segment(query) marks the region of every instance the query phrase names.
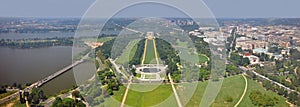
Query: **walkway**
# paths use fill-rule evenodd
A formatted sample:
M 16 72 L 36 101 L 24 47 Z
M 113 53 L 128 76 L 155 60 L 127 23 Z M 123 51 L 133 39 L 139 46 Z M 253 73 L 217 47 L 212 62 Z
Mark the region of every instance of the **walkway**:
M 130 86 L 132 82 L 131 83 L 132 75 L 128 81 L 129 81 L 129 82 L 127 86 L 126 90 L 123 97 L 122 102 L 120 107 L 124 107 L 125 106 L 125 102 L 127 97 L 128 92 L 130 88 Z
M 174 86 L 174 83 L 172 79 L 170 74 L 168 74 L 169 79 L 172 87 L 173 92 L 177 102 L 178 106 L 179 107 L 183 107 L 178 95 L 176 90 Z
M 243 99 L 247 91 L 248 85 L 248 83 L 246 78 L 243 73 L 242 75 L 244 79 L 246 84 L 245 85 L 244 91 L 238 102 L 236 103 L 234 107 L 237 107 Z
M 146 39 L 145 42 L 144 51 L 142 60 L 141 65 L 145 64 L 144 63 L 145 58 L 146 56 L 146 52 L 148 39 Z

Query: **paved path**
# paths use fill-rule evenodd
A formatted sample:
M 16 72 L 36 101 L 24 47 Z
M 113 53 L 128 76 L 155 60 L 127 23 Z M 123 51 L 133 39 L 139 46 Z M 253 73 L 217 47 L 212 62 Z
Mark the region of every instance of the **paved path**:
M 300 92 L 299 92 L 284 85 L 273 80 L 269 79 L 269 78 L 254 71 L 254 69 L 248 68 L 241 66 L 238 67 L 244 71 L 244 72 L 248 70 L 249 71 L 253 73 L 261 78 L 271 82 L 272 83 L 273 83 L 281 87 L 290 92 L 295 92 L 299 94 L 300 94 Z
M 172 79 L 170 74 L 168 74 L 168 75 L 172 88 L 174 94 L 178 105 L 178 107 L 183 107 L 180 100 L 176 90 L 174 86 L 174 83 Z
M 146 39 L 145 42 L 144 49 L 143 56 L 141 64 L 142 66 L 144 63 L 144 62 L 146 54 L 147 45 L 148 39 Z
M 13 99 L 19 96 L 19 91 L 16 92 L 4 98 L 0 99 L 0 104 L 4 103 Z
M 127 75 L 123 74 L 125 73 L 120 70 L 120 66 L 117 65 L 113 59 L 109 58 L 110 61 L 115 68 L 117 72 L 124 76 L 124 77 L 128 79 Z
M 153 40 L 154 50 L 157 64 L 159 64 L 159 61 L 157 52 L 156 48 L 156 44 L 155 37 Z
M 123 97 L 122 102 L 120 107 L 124 107 L 125 106 L 125 102 L 127 97 L 128 92 L 130 88 L 130 86 L 132 82 L 131 83 L 132 75 L 128 81 L 129 81 L 129 82 L 127 86 L 126 90 Z
M 244 79 L 246 84 L 245 85 L 244 91 L 238 102 L 236 103 L 234 107 L 237 107 L 243 99 L 247 91 L 248 85 L 248 83 L 246 78 L 243 73 L 242 75 Z
M 279 86 L 284 88 L 286 90 L 290 92 L 298 92 L 296 93 L 300 94 L 300 92 L 299 92 L 288 87 L 283 85 L 284 84 L 279 83 L 268 78 L 258 73 L 253 70 L 248 70 L 250 71 L 256 75 L 266 80 L 270 81 L 270 82 L 275 84 Z

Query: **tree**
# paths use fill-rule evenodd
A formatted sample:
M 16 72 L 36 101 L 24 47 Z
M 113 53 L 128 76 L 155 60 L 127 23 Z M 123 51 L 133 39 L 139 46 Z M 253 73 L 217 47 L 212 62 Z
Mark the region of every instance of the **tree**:
M 52 103 L 51 107 L 62 107 L 63 106 L 62 101 L 63 100 L 59 97 L 56 97 L 54 102 Z
M 202 68 L 201 70 L 200 68 L 199 75 L 199 80 L 202 81 L 210 79 L 209 78 L 210 72 L 207 70 Z
M 262 93 L 263 92 L 257 91 L 259 90 L 255 90 L 251 92 L 249 96 L 250 98 L 250 99 L 254 105 L 258 106 L 262 106 L 264 107 L 269 106 L 273 106 L 278 103 L 278 99 L 276 97 L 272 97 Z
M 64 98 L 62 101 L 64 107 L 75 107 L 76 103 L 73 99 L 69 98 Z
M 298 96 L 297 92 L 290 92 L 288 95 L 288 101 L 294 104 L 295 104 Z
M 72 92 L 72 97 L 76 98 L 80 98 L 80 96 L 81 96 L 79 91 L 77 90 L 76 90 Z
M 247 57 L 243 58 L 242 59 L 242 60 L 240 64 L 240 65 L 245 66 L 249 65 L 250 63 L 250 62 L 249 58 L 245 58 Z
M 41 98 L 42 99 L 46 99 L 46 96 L 44 94 L 43 90 L 42 90 L 39 88 L 33 88 L 30 95 L 32 98 L 32 103 L 35 104 L 39 104 Z

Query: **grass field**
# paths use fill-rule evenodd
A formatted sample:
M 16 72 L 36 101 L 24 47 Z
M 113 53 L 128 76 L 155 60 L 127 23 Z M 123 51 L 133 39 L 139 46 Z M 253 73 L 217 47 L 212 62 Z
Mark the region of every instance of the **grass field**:
M 145 79 L 156 79 L 156 74 L 145 74 Z
M 144 85 L 132 84 L 130 87 L 139 90 L 145 90 L 145 92 L 141 92 L 132 90 L 129 91 L 125 104 L 129 106 L 140 107 L 155 106 L 153 105 L 160 106 L 178 106 L 173 95 L 172 90 L 170 84 L 164 84 L 157 87 L 150 84 Z M 243 77 L 240 75 L 224 79 L 222 87 L 215 100 L 211 106 L 214 107 L 232 107 L 237 103 L 241 96 L 243 92 L 245 86 Z M 200 103 L 208 82 L 199 82 L 195 91 L 193 95 L 191 95 L 191 100 L 187 93 L 193 92 L 194 90 L 187 88 L 183 88 L 181 87 L 195 86 L 197 83 L 188 83 L 176 84 L 177 94 L 178 92 L 182 104 L 186 104 L 185 107 L 198 107 Z M 254 90 L 258 90 L 270 96 L 275 97 L 279 99 L 279 103 L 273 107 L 288 107 L 288 103 L 285 103 L 285 98 L 271 91 L 266 90 L 258 83 L 252 80 L 247 78 L 248 80 L 248 88 L 246 94 L 244 98 L 238 107 L 256 107 L 252 103 L 249 97 L 250 92 Z M 114 92 L 113 97 L 106 99 L 104 104 L 107 106 L 119 106 L 122 100 L 124 92 L 126 87 L 122 86 L 119 91 Z M 227 97 L 232 97 L 232 102 L 226 102 Z
M 256 90 L 262 91 L 261 92 L 273 97 L 277 97 L 279 99 L 279 103 L 274 106 L 275 107 L 289 107 L 289 105 L 285 102 L 285 98 L 271 91 L 268 91 L 258 83 L 248 78 L 247 77 L 248 81 L 248 88 L 247 93 L 246 93 L 244 98 L 242 102 L 240 103 L 239 107 L 254 107 L 254 106 L 251 101 L 249 97 L 249 96 L 251 92 L 251 91 Z
M 116 61 L 118 64 L 125 64 L 129 62 L 133 58 L 135 53 L 137 49 L 137 45 L 136 45 L 140 40 L 141 39 L 137 39 L 130 41 L 126 47 L 123 51 L 121 55 Z
M 162 103 L 162 104 L 166 102 L 167 103 L 175 103 L 176 106 L 176 103 L 175 98 L 170 98 L 173 97 L 174 97 L 172 92 L 171 85 L 169 84 L 164 84 L 160 85 L 152 90 L 148 90 L 147 89 L 154 88 L 150 86 L 152 85 L 150 84 L 144 85 L 132 84 L 132 87 L 139 88 L 146 88 L 146 92 L 135 91 L 133 90 L 129 90 L 125 104 L 130 106 L 137 107 L 144 107 L 153 106 Z M 139 89 L 137 90 L 141 90 L 143 89 Z M 169 100 L 166 100 L 167 99 Z
M 215 100 L 212 104 L 211 106 L 214 107 L 231 107 L 235 105 L 238 101 L 243 93 L 244 87 L 245 86 L 243 77 L 239 75 L 239 76 L 230 77 L 225 79 L 224 79 L 222 87 Z M 254 107 L 249 97 L 249 95 L 252 90 L 258 90 L 268 95 L 276 97 L 280 100 L 278 104 L 274 105 L 277 107 L 284 107 L 289 106 L 285 103 L 285 99 L 275 93 L 270 91 L 266 91 L 260 84 L 250 79 L 248 79 L 248 87 L 247 92 L 239 106 L 240 107 Z M 183 104 L 187 103 L 186 107 L 193 107 L 197 106 L 198 107 L 200 103 L 208 82 L 207 81 L 205 82 L 199 82 L 195 91 L 190 100 L 188 100 L 186 91 L 187 92 L 193 91 L 188 89 L 184 91 L 183 91 L 177 88 L 179 96 Z M 229 96 L 233 99 L 232 102 L 226 102 L 226 100 Z M 180 86 L 184 86 L 191 85 L 193 84 L 179 84 L 181 85 L 177 85 L 177 87 Z
M 97 41 L 98 42 L 104 42 L 109 41 L 115 38 L 116 37 L 100 37 L 102 38 L 98 38 Z
M 200 64 L 205 62 L 209 60 L 208 59 L 207 57 L 203 55 L 199 55 L 198 58 L 199 58 L 199 62 Z
M 144 64 L 156 64 L 157 62 L 156 61 L 154 47 L 153 40 L 147 40 L 147 44 L 145 57 Z

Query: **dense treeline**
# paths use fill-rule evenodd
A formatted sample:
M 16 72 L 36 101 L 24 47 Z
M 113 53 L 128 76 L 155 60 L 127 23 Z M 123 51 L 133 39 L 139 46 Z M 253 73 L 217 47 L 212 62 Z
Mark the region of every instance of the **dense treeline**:
M 96 48 L 95 51 L 96 52 L 101 51 L 101 53 L 102 53 L 104 58 L 106 59 L 110 57 L 111 55 L 111 50 L 114 43 L 115 39 L 113 39 L 111 40 L 106 42 L 101 46 Z
M 143 55 L 145 43 L 145 39 L 143 39 L 137 43 L 137 49 L 132 60 L 128 63 L 131 65 L 137 65 L 141 64 L 141 59 Z
M 179 71 L 177 65 L 175 64 L 180 63 L 180 59 L 178 55 L 176 55 L 176 52 L 174 48 L 172 48 L 171 44 L 170 44 L 167 42 L 161 39 L 155 39 L 157 45 L 156 49 L 157 47 L 157 52 L 158 52 L 161 59 L 162 60 L 164 61 L 165 65 L 168 65 L 167 71 L 167 75 L 168 73 L 172 73 L 171 74 L 174 80 L 174 82 L 179 82 L 181 72 Z
M 197 53 L 207 55 L 205 56 L 210 57 L 211 56 L 209 44 L 202 39 L 204 38 L 200 38 L 195 36 L 190 36 L 190 37 L 194 44 L 197 50 Z
M 287 98 L 287 100 L 293 104 L 298 105 L 296 106 L 300 106 L 300 95 L 296 92 L 287 92 L 289 91 L 284 88 L 279 86 L 278 86 L 273 83 L 269 81 L 264 80 L 266 79 L 261 78 L 250 71 L 248 71 L 246 72 L 249 77 L 257 81 L 262 83 L 263 87 L 264 87 L 268 90 L 270 90 L 277 93 L 277 94 L 282 96 L 286 98 Z
M 249 65 L 250 64 L 250 60 L 246 57 L 240 56 L 239 54 L 235 53 L 231 53 L 231 56 L 229 60 L 231 60 L 229 61 L 236 65 L 245 66 Z
M 0 94 L 5 93 L 7 92 L 6 87 L 2 86 L 1 86 L 0 90 Z
M 73 37 L 66 37 L 62 38 L 58 37 L 53 37 L 55 38 L 48 38 L 42 39 L 38 38 L 30 39 L 20 39 L 16 40 L 12 39 L 1 39 L 0 42 L 0 46 L 10 47 L 11 48 L 39 48 L 43 47 L 58 46 L 72 46 L 73 44 Z
M 255 106 L 263 106 L 261 107 L 273 106 L 278 103 L 278 98 L 269 96 L 270 95 L 263 94 L 262 92 L 255 90 L 256 91 L 252 91 L 249 96 L 252 102 Z
M 20 101 L 21 103 L 25 103 L 25 99 L 26 100 L 30 103 L 28 104 L 34 105 L 38 105 L 41 101 L 42 100 L 48 99 L 47 98 L 44 93 L 42 89 L 38 88 L 34 88 L 30 91 L 32 92 L 30 93 L 26 91 L 24 93 L 20 93 Z
M 71 98 L 65 98 L 61 99 L 60 97 L 56 97 L 54 102 L 52 103 L 51 107 L 86 107 L 86 106 L 82 101 L 75 99 L 75 100 Z

